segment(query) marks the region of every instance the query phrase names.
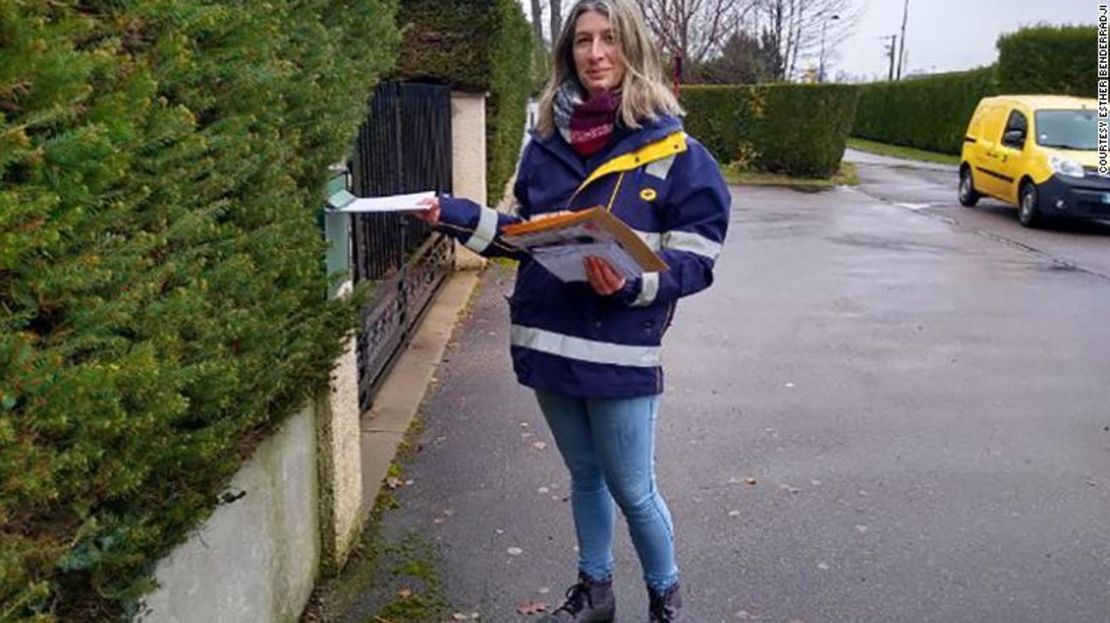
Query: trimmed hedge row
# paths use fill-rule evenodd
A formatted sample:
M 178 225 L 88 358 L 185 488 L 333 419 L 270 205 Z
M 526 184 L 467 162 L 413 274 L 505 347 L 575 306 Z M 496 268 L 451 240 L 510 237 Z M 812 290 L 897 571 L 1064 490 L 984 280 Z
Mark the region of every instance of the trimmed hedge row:
M 1034 93 L 1063 94 L 1091 98 L 1096 97 L 1097 79 L 1097 29 L 1093 26 L 1035 26 L 1001 36 L 996 43 L 998 49 L 997 78 L 1000 93 Z
M 877 141 L 951 154 L 959 154 L 968 122 L 981 97 L 1002 94 L 1065 94 L 1095 98 L 1097 37 L 1096 28 L 1087 26 L 1037 26 L 1001 36 L 998 40 L 999 59 L 997 65 L 966 71 L 909 79 L 899 82 L 883 82 L 864 85 L 853 135 Z
M 501 199 L 508 181 L 514 171 L 523 135 L 527 101 L 531 87 L 533 32 L 520 4 L 513 0 L 401 0 L 400 17 L 403 39 L 394 78 L 446 82 L 459 89 L 487 93 L 487 192 L 489 205 L 496 205 Z
M 826 84 L 819 85 L 775 84 L 747 86 L 683 86 L 681 92 L 682 103 L 688 114 L 685 121 L 687 131 L 703 143 L 722 164 L 739 161 L 757 169 L 799 176 L 829 177 L 837 172 L 855 114 L 859 91 L 857 86 Z
M 993 66 L 973 70 L 905 80 L 901 82 L 886 82 L 863 85 L 853 135 L 872 140 L 950 154 L 959 154 L 968 122 L 980 99 L 998 93 Z
M 325 386 L 343 334 L 353 326 L 353 310 L 326 301 L 322 238 L 316 223 L 328 164 L 342 159 L 366 112 L 366 101 L 377 76 L 391 64 L 397 40 L 391 0 L 311 0 L 299 3 L 118 0 L 80 3 L 0 2 L 0 620 L 108 620 L 131 613 L 150 584 L 152 565 L 215 507 L 222 488 L 256 441 Z

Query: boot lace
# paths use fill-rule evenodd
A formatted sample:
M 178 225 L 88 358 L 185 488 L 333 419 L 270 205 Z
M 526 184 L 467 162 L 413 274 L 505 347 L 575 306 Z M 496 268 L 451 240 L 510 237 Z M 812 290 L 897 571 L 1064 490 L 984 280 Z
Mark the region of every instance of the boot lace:
M 677 611 L 669 602 L 668 593 L 656 593 L 652 592 L 649 596 L 649 611 L 651 623 L 671 623 L 677 620 Z
M 565 594 L 566 601 L 557 609 L 554 612 L 564 611 L 572 615 L 578 614 L 587 604 L 592 608 L 592 599 L 588 587 L 583 581 L 568 588 Z

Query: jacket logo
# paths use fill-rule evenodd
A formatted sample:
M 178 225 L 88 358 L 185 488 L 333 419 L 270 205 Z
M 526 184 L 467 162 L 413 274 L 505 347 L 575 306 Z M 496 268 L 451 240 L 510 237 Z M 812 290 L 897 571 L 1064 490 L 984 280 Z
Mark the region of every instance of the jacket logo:
M 654 189 L 648 188 L 644 188 L 640 193 L 640 197 L 642 200 L 650 202 L 655 200 L 657 197 L 657 193 Z

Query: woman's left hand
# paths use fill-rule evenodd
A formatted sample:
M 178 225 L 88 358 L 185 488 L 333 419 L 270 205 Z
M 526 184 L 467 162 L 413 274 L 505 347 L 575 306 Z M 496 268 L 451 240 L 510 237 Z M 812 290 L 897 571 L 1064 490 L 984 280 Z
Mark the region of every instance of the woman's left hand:
M 589 256 L 584 259 L 586 276 L 591 287 L 600 295 L 609 296 L 621 290 L 625 283 L 625 278 L 618 273 L 607 260 L 594 256 Z

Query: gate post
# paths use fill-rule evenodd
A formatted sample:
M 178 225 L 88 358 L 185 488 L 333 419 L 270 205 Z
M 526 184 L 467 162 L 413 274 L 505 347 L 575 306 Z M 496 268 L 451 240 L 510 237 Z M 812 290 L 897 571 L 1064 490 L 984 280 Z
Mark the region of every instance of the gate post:
M 326 576 L 333 575 L 341 569 L 361 530 L 360 511 L 363 485 L 360 456 L 360 429 L 359 380 L 356 350 L 357 338 L 351 335 L 344 338 L 344 349 L 332 372 L 330 386 L 315 400 L 320 543 L 321 547 L 321 573 Z M 350 215 L 326 211 L 324 217 L 324 230 L 328 242 L 327 271 L 329 276 L 342 271 L 345 275 L 343 281 L 332 288 L 328 295 L 334 298 L 350 296 L 353 284 Z M 340 208 L 356 198 L 349 192 L 349 174 L 345 165 L 333 165 L 327 187 L 328 203 L 331 208 Z
M 452 133 L 452 183 L 454 196 L 471 200 L 481 205 L 487 205 L 486 110 L 486 94 L 451 91 Z M 456 242 L 455 251 L 455 269 L 477 269 L 485 266 L 485 259 Z

